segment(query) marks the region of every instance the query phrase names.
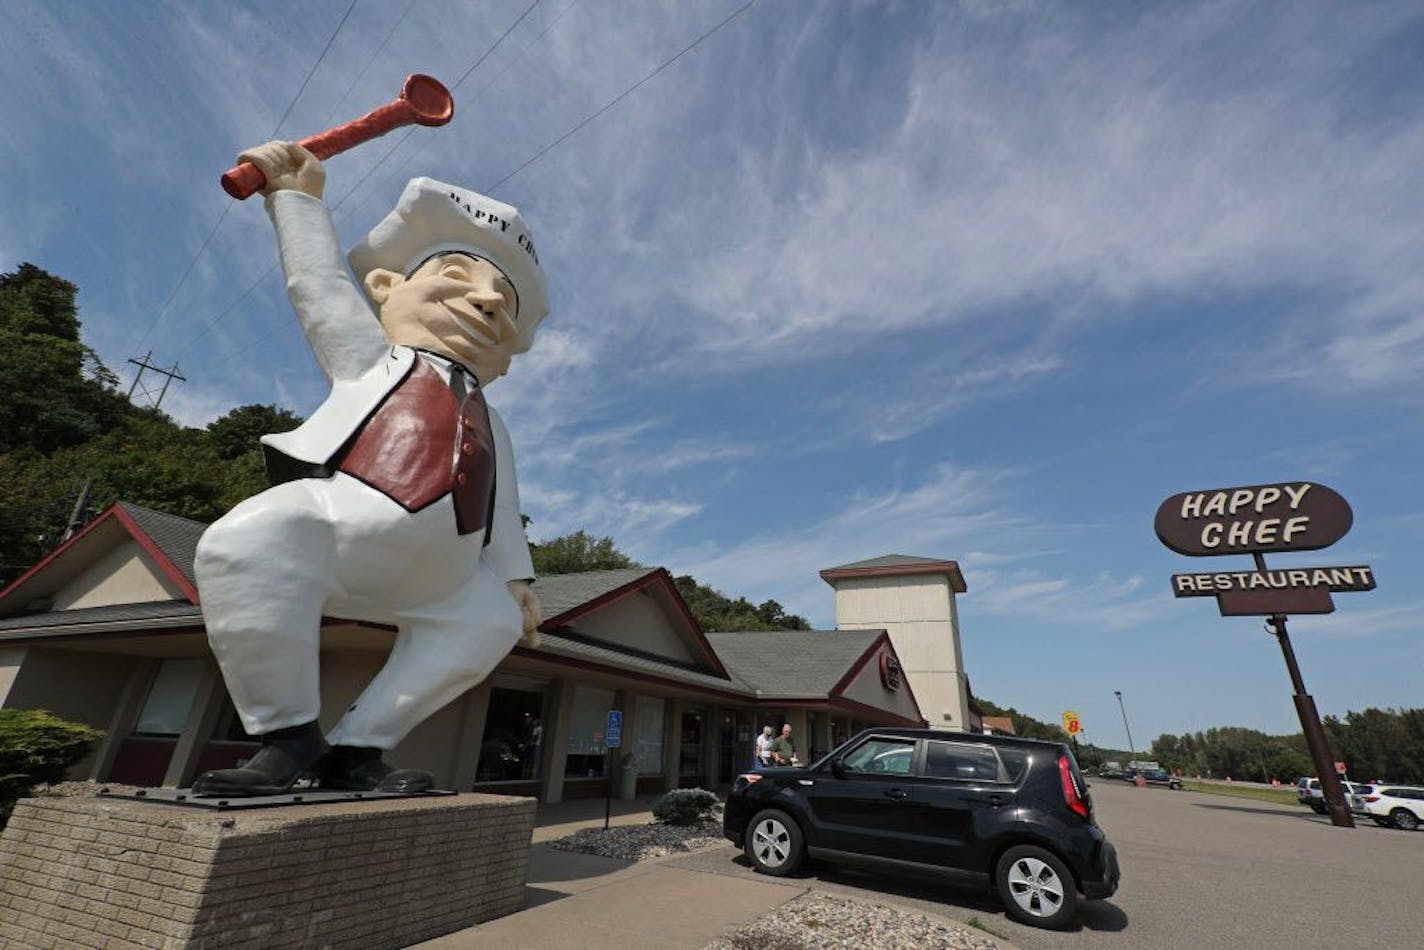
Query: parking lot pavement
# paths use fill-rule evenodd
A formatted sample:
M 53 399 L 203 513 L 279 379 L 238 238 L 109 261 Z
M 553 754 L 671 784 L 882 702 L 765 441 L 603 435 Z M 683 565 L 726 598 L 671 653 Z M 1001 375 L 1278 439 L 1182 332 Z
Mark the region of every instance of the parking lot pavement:
M 962 875 L 948 881 L 862 873 L 816 865 L 797 884 L 880 903 L 893 903 L 979 925 L 1023 948 L 1186 948 L 1279 945 L 1297 950 L 1373 946 L 1418 946 L 1424 929 L 1424 902 L 1417 886 L 1424 863 L 1424 831 L 1407 833 L 1380 828 L 1368 821 L 1353 830 L 1337 828 L 1305 808 L 1211 794 L 1138 787 L 1096 779 L 1092 787 L 1097 817 L 1119 852 L 1124 881 L 1112 900 L 1084 903 L 1076 930 L 1059 933 L 1037 930 L 1008 920 L 983 875 Z M 758 877 L 731 846 L 667 861 L 669 866 L 721 875 Z

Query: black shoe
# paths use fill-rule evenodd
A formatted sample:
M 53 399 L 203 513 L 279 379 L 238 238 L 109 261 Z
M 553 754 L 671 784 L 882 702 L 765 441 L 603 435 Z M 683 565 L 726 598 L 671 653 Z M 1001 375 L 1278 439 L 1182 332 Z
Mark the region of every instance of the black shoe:
M 262 736 L 263 747 L 243 767 L 205 772 L 192 784 L 192 794 L 196 797 L 249 797 L 285 794 L 301 778 L 317 766 L 328 752 L 328 747 L 316 722 L 277 730 Z
M 323 790 L 372 791 L 391 793 L 418 794 L 434 788 L 434 779 L 430 772 L 414 769 L 396 769 L 382 761 L 382 750 L 377 748 L 335 745 L 322 763 L 320 785 Z

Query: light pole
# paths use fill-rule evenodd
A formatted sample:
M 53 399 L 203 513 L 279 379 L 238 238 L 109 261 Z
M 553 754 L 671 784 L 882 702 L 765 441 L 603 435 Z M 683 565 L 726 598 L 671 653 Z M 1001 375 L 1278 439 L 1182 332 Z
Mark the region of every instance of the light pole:
M 1135 761 L 1135 748 L 1128 723 L 1123 703 L 1121 691 L 1115 691 L 1114 693 L 1118 701 L 1129 743 L 1131 759 Z

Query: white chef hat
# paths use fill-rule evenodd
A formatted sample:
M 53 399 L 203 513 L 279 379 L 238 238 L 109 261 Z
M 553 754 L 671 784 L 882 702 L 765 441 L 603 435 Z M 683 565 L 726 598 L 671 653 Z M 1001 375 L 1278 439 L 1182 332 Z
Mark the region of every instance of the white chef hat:
M 488 261 L 502 272 L 516 292 L 515 320 L 519 333 L 518 353 L 531 348 L 535 330 L 549 310 L 547 283 L 529 232 L 515 208 L 478 193 L 423 177 L 409 181 L 396 206 L 347 256 L 355 278 L 364 285 L 366 274 L 379 267 L 408 276 L 434 255 L 459 251 Z

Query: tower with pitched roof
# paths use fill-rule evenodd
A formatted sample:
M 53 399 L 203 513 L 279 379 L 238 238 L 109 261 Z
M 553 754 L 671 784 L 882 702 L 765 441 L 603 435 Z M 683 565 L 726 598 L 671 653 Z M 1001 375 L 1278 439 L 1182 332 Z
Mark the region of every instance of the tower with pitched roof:
M 960 643 L 956 596 L 968 591 L 958 564 L 953 561 L 903 555 L 888 555 L 821 570 L 820 576 L 835 589 L 837 629 L 883 628 L 889 635 L 922 712 L 931 727 L 960 730 L 970 729 L 969 690 Z

